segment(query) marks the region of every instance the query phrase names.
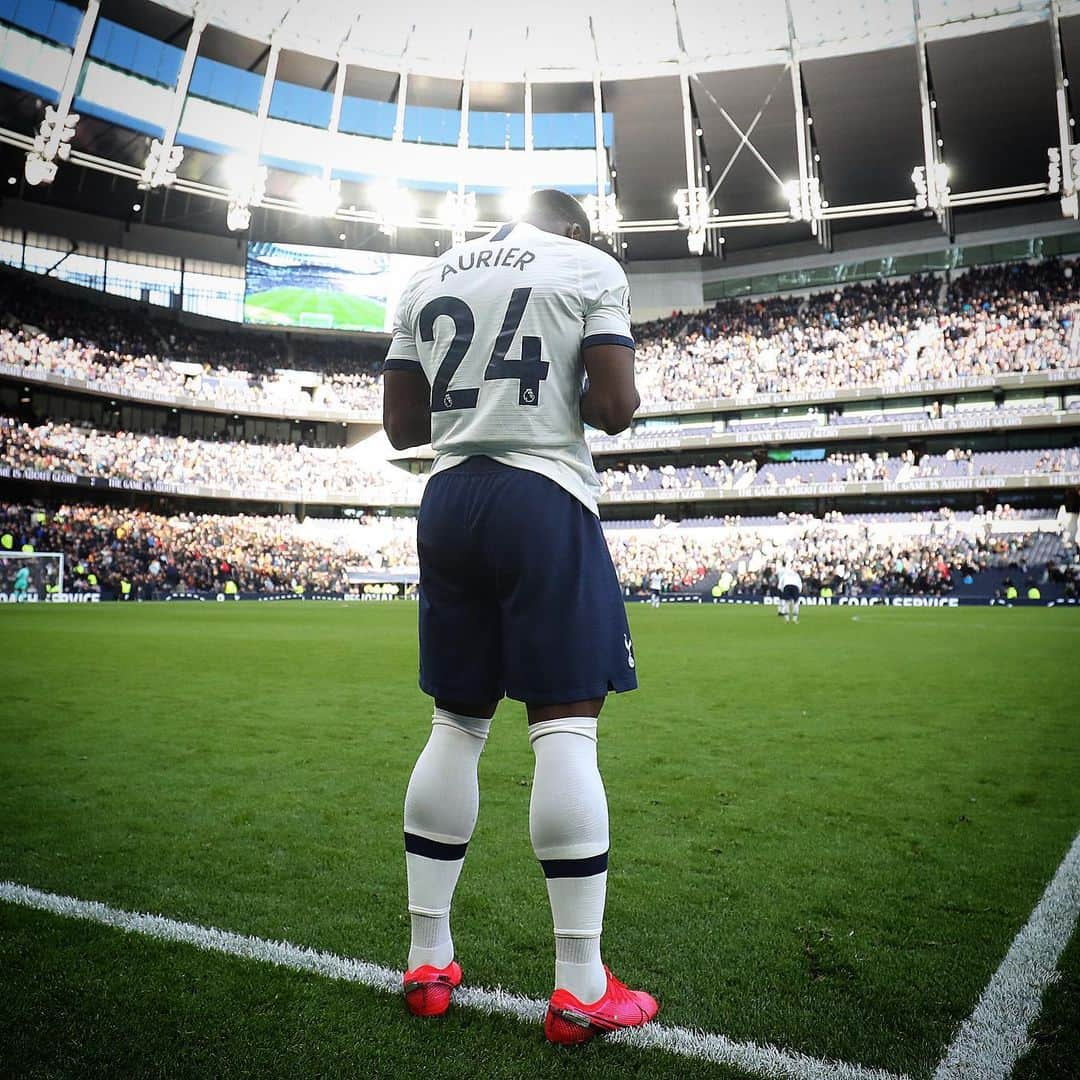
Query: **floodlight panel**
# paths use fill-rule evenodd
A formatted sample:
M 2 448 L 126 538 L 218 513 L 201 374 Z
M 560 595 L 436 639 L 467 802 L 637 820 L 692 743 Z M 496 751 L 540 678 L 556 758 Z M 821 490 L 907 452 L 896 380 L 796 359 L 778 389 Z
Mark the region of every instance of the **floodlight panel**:
M 786 8 L 783 0 L 757 0 L 752 4 L 718 4 L 713 0 L 677 0 L 676 8 L 684 42 L 691 59 L 710 56 L 751 57 L 787 49 L 789 42 Z
M 1026 11 L 1034 13 L 1044 13 L 1047 6 L 1044 0 L 1011 0 L 1006 4 L 999 0 L 920 0 L 920 18 L 923 24 L 931 26 L 967 21 L 974 18 L 987 18 L 1002 14 L 1012 14 Z
M 850 42 L 851 51 L 869 48 L 878 48 L 914 39 L 914 23 L 912 6 L 893 0 L 791 0 L 792 16 L 796 39 L 805 48 Z
M 604 0 L 593 5 L 593 26 L 601 71 L 654 63 L 675 62 L 681 57 L 673 6 L 656 6 L 651 11 L 649 20 L 627 18 L 627 5 L 619 0 Z
M 528 48 L 530 69 L 538 72 L 544 70 L 575 70 L 580 73 L 595 70 L 597 61 L 588 14 L 580 5 L 567 0 L 551 0 L 544 4 L 543 17 L 535 19 L 528 27 Z

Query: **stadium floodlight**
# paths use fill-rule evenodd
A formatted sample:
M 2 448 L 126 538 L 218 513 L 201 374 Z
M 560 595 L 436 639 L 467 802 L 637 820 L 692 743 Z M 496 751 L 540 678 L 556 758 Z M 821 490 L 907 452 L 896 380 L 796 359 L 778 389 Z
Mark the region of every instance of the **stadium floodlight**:
M 142 191 L 160 187 L 171 187 L 177 180 L 176 172 L 183 159 L 184 153 L 183 147 L 175 144 L 171 145 L 166 155 L 163 143 L 155 137 L 151 142 L 150 149 L 141 175 L 137 185 Z
M 784 193 L 788 201 L 790 215 L 793 219 L 798 220 L 802 219 L 801 192 L 801 188 L 800 181 L 795 178 L 784 183 L 783 188 Z
M 244 231 L 250 226 L 251 208 L 260 204 L 265 193 L 267 178 L 267 169 L 249 157 L 236 156 L 228 159 L 225 164 L 225 173 L 229 188 L 229 201 L 226 220 L 227 226 L 231 231 Z
M 618 231 L 618 223 L 623 217 L 617 205 L 615 193 L 609 193 L 601 197 L 594 194 L 587 194 L 582 201 L 594 235 L 600 235 L 612 240 Z
M 949 166 L 942 162 L 935 165 L 935 174 L 938 192 L 943 204 L 947 203 L 948 197 L 951 192 L 949 185 L 951 171 Z
M 928 206 L 928 191 L 925 166 L 917 166 L 912 170 L 911 179 L 916 192 L 915 203 L 916 209 L 925 210 Z
M 398 186 L 394 180 L 385 179 L 377 182 L 371 187 L 371 198 L 380 231 L 388 236 L 394 236 L 398 228 L 410 227 L 416 223 L 416 206 L 414 198 L 409 191 Z
M 68 161 L 71 153 L 71 141 L 80 118 L 78 114 L 69 112 L 62 114 L 52 105 L 45 107 L 44 116 L 24 164 L 24 175 L 27 183 L 32 186 L 53 182 L 57 171 L 57 160 Z
M 316 217 L 332 217 L 341 204 L 341 180 L 325 180 L 311 175 L 300 182 L 293 194 L 303 213 Z
M 1061 151 L 1057 148 L 1048 149 L 1049 167 L 1049 178 L 1048 191 L 1052 194 L 1061 193 L 1061 205 L 1063 216 L 1075 218 L 1080 218 L 1080 200 L 1077 193 L 1080 188 L 1080 145 L 1074 145 L 1069 148 L 1066 160 L 1062 162 Z
M 1048 158 L 1048 192 L 1051 194 L 1056 194 L 1061 190 L 1062 180 L 1061 152 L 1057 147 L 1052 147 L 1047 150 Z
M 24 168 L 24 176 L 27 183 L 32 186 L 37 186 L 43 183 L 51 183 L 56 176 L 57 166 L 55 161 L 46 160 L 39 154 L 32 152 L 27 155 Z
M 438 218 L 451 228 L 452 243 L 457 244 L 464 242 L 467 229 L 473 226 L 477 219 L 476 192 L 463 192 L 449 191 L 440 205 Z
M 706 230 L 706 223 L 709 217 L 708 191 L 703 187 L 677 189 L 674 198 L 679 225 L 688 230 L 688 248 L 691 254 L 700 255 L 704 252 Z
M 226 223 L 229 230 L 236 232 L 244 231 L 249 228 L 251 219 L 251 206 L 230 202 L 227 211 Z
M 532 195 L 532 189 L 527 187 L 506 191 L 502 197 L 501 204 L 503 212 L 510 220 L 517 220 L 525 213 Z
M 951 190 L 949 184 L 951 169 L 946 163 L 934 163 L 933 170 L 934 190 L 931 192 L 926 167 L 918 166 L 913 169 L 911 179 L 916 192 L 915 208 L 921 210 L 929 210 L 940 217 L 949 206 Z

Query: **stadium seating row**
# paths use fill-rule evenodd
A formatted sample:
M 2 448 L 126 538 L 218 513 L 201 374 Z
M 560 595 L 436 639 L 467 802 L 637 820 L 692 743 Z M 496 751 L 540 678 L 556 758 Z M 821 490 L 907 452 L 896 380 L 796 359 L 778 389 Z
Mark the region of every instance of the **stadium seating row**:
M 356 448 L 318 448 L 282 443 L 263 444 L 217 442 L 181 437 L 104 432 L 67 423 L 28 424 L 0 416 L 0 454 L 5 465 L 13 469 L 63 474 L 100 481 L 121 481 L 143 490 L 194 493 L 247 499 L 327 501 L 356 499 L 371 505 L 389 503 L 417 504 L 425 479 L 359 455 Z M 759 467 L 754 461 L 719 462 L 704 466 L 636 465 L 600 471 L 601 490 L 609 501 L 644 492 L 681 494 L 714 491 L 738 491 L 753 496 L 778 488 L 795 489 L 806 485 L 884 481 L 896 484 L 939 478 L 1018 477 L 1080 474 L 1080 450 L 1074 448 L 984 453 L 958 450 L 917 458 L 909 451 L 897 455 L 833 454 L 821 461 L 770 462 Z
M 703 315 L 679 315 L 637 327 L 639 379 L 645 408 L 781 394 L 793 397 L 834 388 L 878 387 L 894 391 L 916 382 L 992 377 L 1012 373 L 1064 370 L 1079 367 L 1074 264 L 1051 261 L 970 271 L 949 284 L 927 277 L 855 285 L 809 297 L 723 302 Z M 59 303 L 30 276 L 3 270 L 5 330 L 0 331 L 0 361 L 6 374 L 76 380 L 98 391 L 151 401 L 183 399 L 191 405 L 304 416 L 328 411 L 371 416 L 382 404 L 375 355 L 339 338 L 290 340 L 278 335 L 198 330 L 176 324 L 158 324 L 136 310 L 99 307 L 88 299 Z M 315 377 L 300 381 L 282 373 L 288 368 L 313 371 Z M 856 422 L 836 414 L 831 423 Z
M 848 515 L 839 514 L 691 520 L 676 526 L 663 521 L 607 523 L 605 531 L 619 577 L 628 594 L 643 587 L 655 571 L 670 591 L 755 591 L 768 587 L 780 565 L 794 565 L 812 592 L 828 586 L 837 595 L 860 595 L 883 589 L 896 593 L 941 594 L 951 592 L 965 577 L 996 569 L 1011 570 L 1020 581 L 1055 582 L 1067 589 L 1080 589 L 1080 549 L 1062 533 L 1063 514 L 1016 511 L 1006 505 L 986 512 Z M 301 524 L 289 516 L 157 515 L 146 511 L 82 505 L 49 510 L 14 504 L 0 504 L 0 551 L 64 551 L 72 591 L 110 590 L 116 594 L 123 579 L 133 584 L 136 595 L 167 595 L 196 590 L 222 590 L 229 581 L 252 593 L 349 591 L 351 575 L 416 575 L 415 520 L 408 518 L 309 519 Z M 0 574 L 12 576 L 16 562 L 0 560 Z

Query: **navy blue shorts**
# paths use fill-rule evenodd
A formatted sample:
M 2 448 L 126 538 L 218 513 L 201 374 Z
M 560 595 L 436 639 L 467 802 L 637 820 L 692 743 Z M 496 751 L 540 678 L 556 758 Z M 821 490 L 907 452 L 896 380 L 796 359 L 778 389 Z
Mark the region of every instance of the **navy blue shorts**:
M 796 600 L 800 598 L 801 591 L 799 587 L 795 585 L 790 584 L 784 586 L 782 592 L 782 597 L 787 600 Z
M 483 704 L 508 696 L 532 705 L 572 703 L 637 688 L 636 664 L 620 587 L 599 520 L 571 494 L 544 475 L 504 465 L 484 456 L 432 476 L 425 489 L 418 517 L 420 686 L 428 695 L 457 704 Z

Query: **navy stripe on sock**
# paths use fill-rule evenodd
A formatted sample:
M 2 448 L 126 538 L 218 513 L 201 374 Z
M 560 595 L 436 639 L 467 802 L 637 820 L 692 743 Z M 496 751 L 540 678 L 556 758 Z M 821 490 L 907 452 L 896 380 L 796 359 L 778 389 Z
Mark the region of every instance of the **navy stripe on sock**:
M 573 878 L 593 876 L 606 871 L 608 867 L 608 851 L 599 855 L 578 859 L 564 859 L 540 860 L 546 878 Z
M 433 840 L 419 835 L 406 832 L 404 838 L 406 852 L 428 858 L 445 861 L 455 861 L 464 858 L 468 847 L 468 842 L 457 844 L 451 844 Z

